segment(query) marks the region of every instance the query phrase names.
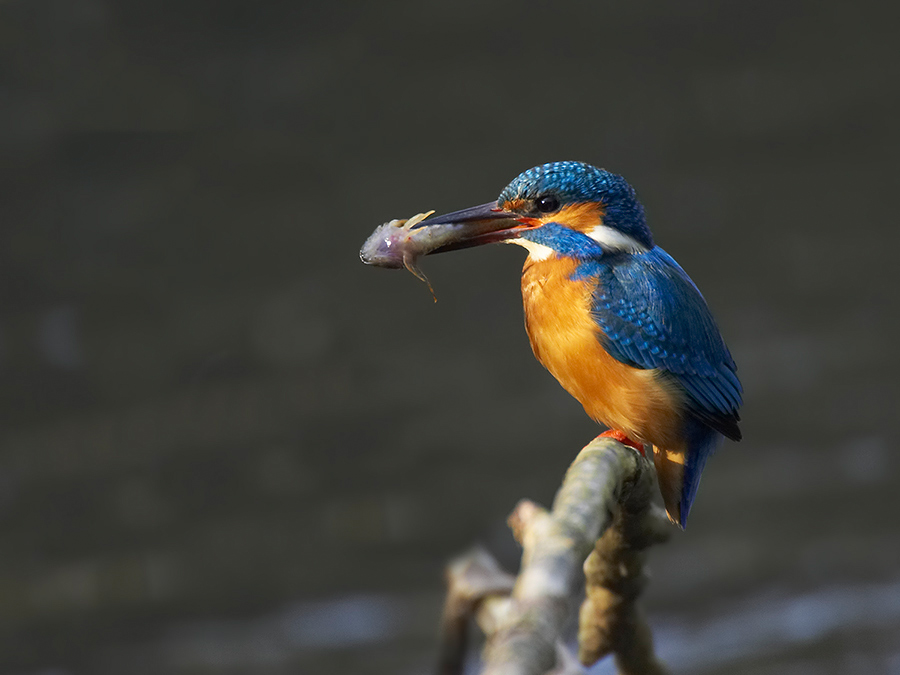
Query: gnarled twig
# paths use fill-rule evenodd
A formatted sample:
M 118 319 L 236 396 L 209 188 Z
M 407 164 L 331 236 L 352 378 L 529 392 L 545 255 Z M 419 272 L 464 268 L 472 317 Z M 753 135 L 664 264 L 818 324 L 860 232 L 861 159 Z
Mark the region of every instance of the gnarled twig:
M 461 673 L 467 616 L 475 615 L 487 639 L 484 651 L 485 675 L 540 675 L 584 672 L 566 653 L 559 636 L 582 580 L 582 565 L 587 575 L 587 597 L 580 613 L 579 658 L 588 665 L 608 653 L 615 653 L 618 666 L 625 675 L 664 672 L 654 656 L 650 632 L 635 602 L 645 583 L 643 568 L 646 546 L 665 540 L 671 530 L 664 514 L 650 503 L 654 483 L 652 463 L 627 446 L 600 436 L 582 450 L 569 469 L 550 512 L 529 501 L 521 501 L 508 520 L 516 539 L 523 547 L 522 567 L 515 582 L 482 550 L 454 562 L 448 569 L 449 591 L 444 615 L 441 675 Z

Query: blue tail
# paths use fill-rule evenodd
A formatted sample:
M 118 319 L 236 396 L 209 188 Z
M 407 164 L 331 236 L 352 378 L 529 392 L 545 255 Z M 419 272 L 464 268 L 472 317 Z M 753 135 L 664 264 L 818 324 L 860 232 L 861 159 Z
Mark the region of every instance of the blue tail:
M 721 434 L 690 416 L 686 422 L 687 455 L 684 467 L 683 483 L 681 492 L 679 525 L 684 528 L 699 486 L 702 472 L 709 457 L 713 454 L 720 444 L 723 438 Z
M 685 444 L 681 451 L 654 448 L 654 456 L 659 484 L 668 515 L 673 522 L 684 528 L 699 486 L 701 475 L 707 460 L 714 452 L 723 438 L 721 434 L 693 417 L 687 417 L 684 428 Z M 683 464 L 681 458 L 682 451 L 684 454 Z

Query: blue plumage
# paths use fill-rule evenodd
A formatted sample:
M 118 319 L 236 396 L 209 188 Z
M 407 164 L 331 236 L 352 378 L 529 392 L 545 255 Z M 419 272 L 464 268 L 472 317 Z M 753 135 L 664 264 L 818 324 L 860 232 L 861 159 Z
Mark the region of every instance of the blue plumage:
M 638 200 L 632 186 L 620 175 L 578 161 L 560 161 L 537 166 L 522 173 L 503 190 L 498 199 L 499 204 L 519 199 L 533 200 L 542 195 L 553 194 L 563 203 L 575 204 L 596 201 L 600 195 L 605 206 L 604 223 L 630 236 L 647 248 L 654 246 L 652 235 L 646 223 L 643 206 Z
M 684 528 L 700 483 L 702 473 L 708 459 L 715 451 L 721 443 L 723 437 L 715 430 L 698 419 L 690 416 L 685 422 L 683 432 L 687 441 L 687 445 L 690 449 L 685 459 L 682 489 L 679 504 L 679 525 Z
M 655 247 L 646 253 L 605 256 L 588 264 L 592 277 L 598 280 L 591 313 L 601 329 L 604 348 L 616 359 L 631 366 L 644 369 L 662 369 L 684 389 L 689 398 L 689 410 L 710 426 L 733 440 L 741 439 L 737 425 L 742 389 L 736 374 L 736 367 L 702 295 L 680 266 L 661 248 Z M 588 270 L 579 268 L 579 273 L 584 274 Z
M 689 410 L 698 418 L 732 440 L 740 440 L 738 408 L 742 405 L 742 387 L 736 375 L 736 366 L 702 295 L 689 277 L 671 256 L 657 246 L 645 252 L 624 255 L 615 251 L 606 252 L 600 244 L 586 235 L 556 223 L 549 223 L 522 236 L 527 239 L 545 246 L 566 257 L 576 258 L 580 263 L 572 277 L 573 281 L 592 280 L 596 282 L 591 314 L 603 333 L 601 339 L 607 352 L 622 363 L 641 369 L 660 369 L 673 378 L 688 396 Z
M 605 252 L 603 247 L 595 240 L 579 232 L 557 223 L 548 223 L 536 229 L 523 233 L 522 238 L 547 247 L 562 255 L 582 261 L 596 261 L 601 259 Z

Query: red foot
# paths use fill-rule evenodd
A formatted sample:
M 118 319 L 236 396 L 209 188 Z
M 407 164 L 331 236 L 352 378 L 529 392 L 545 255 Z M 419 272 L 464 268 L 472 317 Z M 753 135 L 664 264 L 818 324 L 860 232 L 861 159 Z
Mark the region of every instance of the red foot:
M 646 455 L 643 444 L 639 443 L 628 438 L 624 432 L 620 430 L 611 429 L 599 435 L 599 437 L 606 437 L 611 438 L 623 444 L 632 448 L 646 458 Z

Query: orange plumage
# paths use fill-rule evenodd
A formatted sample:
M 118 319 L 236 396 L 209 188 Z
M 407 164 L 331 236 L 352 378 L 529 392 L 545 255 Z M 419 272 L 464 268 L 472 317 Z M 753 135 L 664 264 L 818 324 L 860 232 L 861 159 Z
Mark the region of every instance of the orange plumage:
M 630 439 L 652 444 L 662 494 L 670 515 L 676 523 L 680 520 L 680 499 L 686 448 L 682 433 L 684 401 L 682 393 L 661 377 L 658 370 L 633 368 L 611 357 L 600 343 L 598 326 L 591 316 L 591 298 L 597 280 L 572 281 L 571 277 L 578 263 L 573 259 L 553 256 L 544 260 L 527 259 L 523 270 L 522 287 L 526 329 L 535 357 L 584 408 L 589 416 L 611 428 L 624 431 Z

